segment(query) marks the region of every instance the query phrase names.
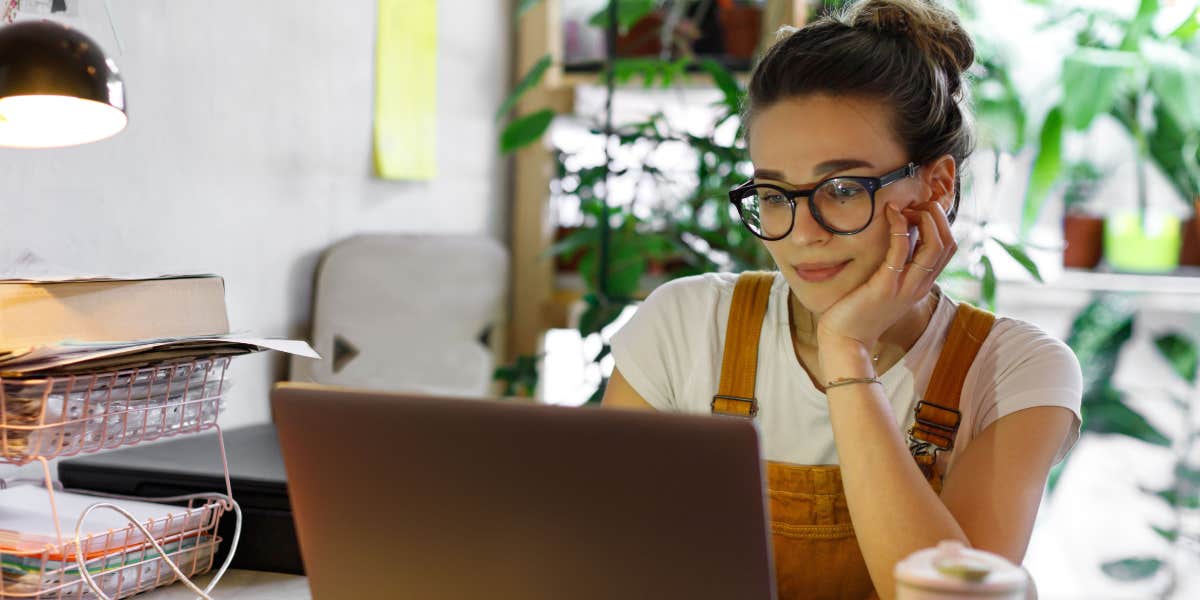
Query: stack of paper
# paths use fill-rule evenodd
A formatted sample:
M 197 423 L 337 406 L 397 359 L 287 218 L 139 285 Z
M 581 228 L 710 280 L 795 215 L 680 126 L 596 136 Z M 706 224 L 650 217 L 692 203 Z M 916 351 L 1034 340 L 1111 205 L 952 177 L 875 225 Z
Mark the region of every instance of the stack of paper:
M 229 356 L 269 350 L 275 350 L 311 358 L 320 358 L 305 341 L 251 337 L 228 334 L 216 335 L 138 340 L 119 342 L 65 342 L 54 345 L 11 349 L 7 355 L 0 355 L 0 377 L 27 377 L 37 375 L 62 375 L 128 369 L 165 361 L 211 356 Z
M 3 378 L 2 385 L 5 433 L 0 439 L 4 458 L 21 463 L 35 456 L 52 456 L 117 447 L 130 440 L 153 439 L 181 431 L 198 431 L 214 425 L 220 410 L 222 389 L 226 384 L 222 376 L 228 358 L 193 361 L 177 365 L 163 365 L 96 376 Z
M 24 485 L 0 490 L 0 590 L 6 595 L 29 595 L 58 591 L 64 596 L 77 596 L 82 586 L 75 558 L 75 527 L 77 518 L 93 503 L 110 501 L 103 498 L 59 491 L 53 494 L 59 517 L 56 529 L 49 492 L 43 487 Z M 161 574 L 170 570 L 164 565 L 157 565 L 158 555 L 142 533 L 117 512 L 107 509 L 96 509 L 83 522 L 80 544 L 89 573 L 100 578 L 101 586 L 111 590 L 119 584 L 123 594 L 148 587 L 138 585 L 141 572 Z M 186 573 L 209 569 L 216 540 L 214 534 L 220 511 L 215 501 L 190 508 L 122 499 L 113 502 L 132 514 Z M 118 578 L 117 571 L 125 571 Z

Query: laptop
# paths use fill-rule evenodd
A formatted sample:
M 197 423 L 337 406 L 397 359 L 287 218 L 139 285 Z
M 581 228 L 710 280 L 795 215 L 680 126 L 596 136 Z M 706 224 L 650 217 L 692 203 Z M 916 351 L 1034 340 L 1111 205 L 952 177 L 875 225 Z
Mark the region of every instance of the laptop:
M 738 419 L 611 409 L 561 407 L 517 402 L 406 395 L 283 382 L 272 389 L 271 402 L 286 472 L 301 553 L 314 599 L 369 597 L 448 599 L 590 600 L 622 598 L 765 599 L 774 598 L 763 476 L 754 424 Z

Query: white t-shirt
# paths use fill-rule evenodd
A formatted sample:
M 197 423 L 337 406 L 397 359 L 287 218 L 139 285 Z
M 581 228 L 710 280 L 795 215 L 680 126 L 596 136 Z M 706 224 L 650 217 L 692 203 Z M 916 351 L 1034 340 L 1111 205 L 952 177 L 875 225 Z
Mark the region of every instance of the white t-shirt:
M 659 410 L 711 415 L 711 400 L 718 389 L 726 329 L 737 274 L 713 273 L 671 281 L 657 288 L 610 342 L 617 369 L 644 399 Z M 1014 319 L 998 318 L 967 374 L 960 403 L 962 419 L 953 451 L 938 460 L 944 474 L 949 472 L 955 459 L 987 426 L 1002 417 L 1033 406 L 1063 406 L 1075 413 L 1075 422 L 1054 461 L 1062 460 L 1079 436 L 1082 378 L 1077 358 L 1067 346 L 1034 325 Z M 789 330 L 787 300 L 790 289 L 782 274 L 776 273 L 760 337 L 755 391 L 759 408 L 756 419 L 765 460 L 804 465 L 839 464 L 825 395 L 819 391 L 795 356 Z M 957 303 L 943 294 L 927 328 L 902 360 L 879 376 L 900 428 L 906 434 L 913 421 L 915 404 L 927 386 L 957 308 Z

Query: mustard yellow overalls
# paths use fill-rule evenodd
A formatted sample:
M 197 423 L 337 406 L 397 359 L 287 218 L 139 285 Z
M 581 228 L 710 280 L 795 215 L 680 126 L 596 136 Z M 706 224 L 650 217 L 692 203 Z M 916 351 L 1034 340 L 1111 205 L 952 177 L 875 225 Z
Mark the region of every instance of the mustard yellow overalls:
M 873 595 L 873 585 L 856 539 L 837 465 L 798 465 L 768 461 L 766 468 L 775 573 L 779 600 L 818 599 L 862 600 Z M 965 375 L 995 319 L 993 314 L 961 303 L 923 398 L 914 408 L 916 419 L 907 435 L 914 458 L 936 492 L 941 492 L 942 478 L 936 467 L 937 453 L 951 451 L 960 419 L 959 402 Z M 774 277 L 774 273 L 753 272 L 740 274 L 735 287 L 725 342 L 719 391 L 712 401 L 712 414 L 751 418 L 758 412 L 754 392 L 759 337 Z

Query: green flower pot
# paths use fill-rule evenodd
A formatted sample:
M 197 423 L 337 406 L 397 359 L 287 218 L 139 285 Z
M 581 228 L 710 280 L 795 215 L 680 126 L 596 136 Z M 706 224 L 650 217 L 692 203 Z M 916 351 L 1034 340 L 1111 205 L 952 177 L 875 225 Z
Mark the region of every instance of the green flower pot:
M 1104 255 L 1108 264 L 1115 270 L 1144 273 L 1163 273 L 1175 270 L 1178 265 L 1181 242 L 1179 217 L 1157 213 L 1147 213 L 1144 231 L 1137 213 L 1131 211 L 1110 215 L 1105 223 L 1104 246 Z

